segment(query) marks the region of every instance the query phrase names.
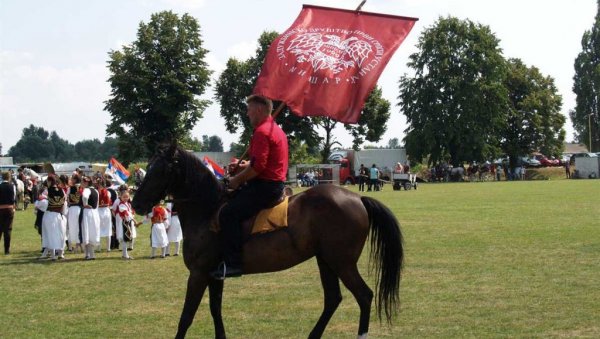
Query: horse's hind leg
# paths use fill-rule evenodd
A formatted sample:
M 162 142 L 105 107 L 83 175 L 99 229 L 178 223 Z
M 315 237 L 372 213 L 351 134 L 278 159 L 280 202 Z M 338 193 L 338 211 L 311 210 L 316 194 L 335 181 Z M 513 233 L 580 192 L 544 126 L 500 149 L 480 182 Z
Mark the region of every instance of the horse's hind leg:
M 342 299 L 338 278 L 334 271 L 329 267 L 321 257 L 317 256 L 317 262 L 319 267 L 321 280 L 324 291 L 324 309 L 317 323 L 311 332 L 308 338 L 321 338 L 322 335 L 330 319 L 339 305 Z
M 339 276 L 346 287 L 353 295 L 359 305 L 360 311 L 360 317 L 358 333 L 358 339 L 366 338 L 369 326 L 370 313 L 373 296 L 373 292 L 363 280 L 355 264 L 351 267 L 339 271 Z
M 222 280 L 213 280 L 209 280 L 209 285 L 210 309 L 213 320 L 215 331 L 215 338 L 219 339 L 226 338 L 224 326 L 222 316 L 222 296 L 224 281 Z
M 204 275 L 195 274 L 191 272 L 188 280 L 185 301 L 178 327 L 176 338 L 184 338 L 188 329 L 191 325 L 208 283 L 208 278 Z

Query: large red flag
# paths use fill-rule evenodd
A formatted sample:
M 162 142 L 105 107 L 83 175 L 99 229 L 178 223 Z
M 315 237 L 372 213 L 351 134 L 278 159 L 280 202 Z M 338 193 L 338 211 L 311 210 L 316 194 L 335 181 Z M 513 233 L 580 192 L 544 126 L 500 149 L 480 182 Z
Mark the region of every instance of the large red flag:
M 390 58 L 408 34 L 418 19 L 365 12 L 304 5 L 300 14 L 292 26 L 275 40 L 270 47 L 254 89 L 254 93 L 271 99 L 285 102 L 290 109 L 299 116 L 327 116 L 345 123 L 356 123 L 365 102 Z

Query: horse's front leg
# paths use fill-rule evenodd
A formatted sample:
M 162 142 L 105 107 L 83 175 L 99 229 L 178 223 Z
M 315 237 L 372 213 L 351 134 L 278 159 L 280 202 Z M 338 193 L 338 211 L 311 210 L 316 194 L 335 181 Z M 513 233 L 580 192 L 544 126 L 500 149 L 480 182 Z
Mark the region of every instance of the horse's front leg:
M 222 316 L 222 294 L 223 290 L 224 282 L 223 280 L 219 280 L 209 279 L 209 286 L 210 309 L 214 324 L 215 332 L 215 338 L 220 339 L 226 338 L 224 326 Z
M 208 283 L 208 278 L 206 274 L 201 274 L 190 272 L 188 279 L 186 295 L 185 301 L 178 327 L 176 338 L 184 338 L 188 329 L 191 325 Z

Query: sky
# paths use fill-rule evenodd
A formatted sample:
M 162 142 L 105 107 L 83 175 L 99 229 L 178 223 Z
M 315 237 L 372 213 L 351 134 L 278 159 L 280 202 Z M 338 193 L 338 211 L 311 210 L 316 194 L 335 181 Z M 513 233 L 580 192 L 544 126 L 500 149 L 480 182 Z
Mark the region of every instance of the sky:
M 206 61 L 214 72 L 213 80 L 218 78 L 230 57 L 245 59 L 254 55 L 260 34 L 265 30 L 283 32 L 292 24 L 304 4 L 353 9 L 359 5 L 359 0 L 239 0 L 233 1 L 211 0 L 0 0 L 0 143 L 4 154 L 20 139 L 23 129 L 31 124 L 53 131 L 73 144 L 81 140 L 96 138 L 103 141 L 110 116 L 103 107 L 110 94 L 108 63 L 108 51 L 119 49 L 135 41 L 139 22 L 149 22 L 152 13 L 169 10 L 179 14 L 188 13 L 199 21 L 205 48 L 209 50 Z M 575 107 L 575 96 L 572 91 L 575 59 L 581 48 L 581 39 L 584 32 L 591 29 L 597 9 L 596 0 L 510 0 L 498 1 L 476 0 L 368 0 L 361 10 L 419 18 L 412 31 L 390 61 L 379 80 L 385 98 L 393 104 L 387 130 L 379 144 L 386 145 L 391 138 L 403 139 L 406 121 L 398 106 L 398 79 L 411 71 L 406 65 L 410 54 L 417 52 L 416 44 L 422 32 L 433 25 L 439 17 L 453 16 L 489 26 L 500 42 L 505 58 L 519 58 L 528 65 L 538 67 L 543 74 L 552 77 L 563 99 L 562 113 L 567 117 L 566 129 L 568 142 L 573 139 L 573 129 L 567 113 Z M 225 149 L 238 140 L 238 135 L 228 133 L 219 114 L 219 105 L 214 99 L 214 80 L 211 87 L 202 97 L 213 101 L 191 133 L 195 137 L 218 135 L 223 141 Z M 342 127 L 334 130 L 334 137 L 345 147 L 351 147 L 352 139 Z

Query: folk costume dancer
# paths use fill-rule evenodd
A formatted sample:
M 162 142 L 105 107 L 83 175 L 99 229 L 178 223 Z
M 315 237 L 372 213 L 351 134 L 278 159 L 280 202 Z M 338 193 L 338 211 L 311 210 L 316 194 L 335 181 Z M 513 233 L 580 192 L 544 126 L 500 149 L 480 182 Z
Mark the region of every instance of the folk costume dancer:
M 121 244 L 122 250 L 122 258 L 128 260 L 135 259 L 128 254 L 128 246 L 130 243 L 132 247 L 133 242 L 137 235 L 135 222 L 134 217 L 135 213 L 131 206 L 129 199 L 129 194 L 127 190 L 122 192 L 117 210 L 119 217 L 117 221 L 117 229 L 121 228 L 121 237 L 119 240 Z
M 100 238 L 106 237 L 106 247 L 108 253 L 111 249 L 112 223 L 112 217 L 110 207 L 112 204 L 110 194 L 105 186 L 105 180 L 101 177 L 97 182 L 99 192 L 99 202 L 98 211 L 100 223 Z M 101 243 L 99 248 L 101 250 Z
M 80 217 L 82 206 L 81 194 L 82 188 L 80 188 L 81 178 L 76 174 L 71 176 L 69 183 L 69 188 L 67 197 L 68 211 L 67 215 L 68 245 L 69 250 L 75 253 L 79 252 L 83 252 L 80 239 Z
M 10 254 L 10 248 L 12 227 L 16 205 L 16 188 L 10 181 L 10 177 L 8 172 L 2 172 L 2 182 L 0 185 L 0 237 L 4 237 L 4 254 L 6 255 Z
M 229 187 L 234 190 L 241 187 L 239 191 L 221 210 L 219 217 L 224 260 L 215 270 L 211 272 L 211 276 L 216 279 L 239 276 L 242 274 L 242 222 L 279 199 L 282 196 L 288 168 L 288 143 L 286 135 L 271 116 L 272 104 L 271 100 L 258 96 L 253 95 L 247 98 L 247 114 L 254 129 L 250 143 L 249 154 L 250 162 L 239 162 L 241 172 L 230 179 Z
M 169 243 L 166 228 L 167 230 L 167 212 L 165 208 L 158 204 L 146 218 L 150 218 L 152 224 L 151 229 L 151 259 L 155 258 L 157 248 L 161 248 L 161 258 L 165 258 L 167 250 Z
M 98 210 L 99 195 L 97 190 L 93 187 L 91 178 L 85 176 L 81 183 L 83 188 L 82 195 L 83 208 L 81 222 L 81 231 L 82 241 L 81 241 L 85 248 L 85 260 L 95 260 L 95 247 L 100 243 L 100 231 L 99 233 L 100 220 Z
M 57 259 L 57 258 L 64 259 L 63 249 L 64 250 L 66 234 L 66 220 L 65 215 L 67 212 L 66 197 L 63 190 L 58 187 L 57 179 L 54 175 L 50 175 L 47 180 L 48 184 L 47 208 L 42 220 L 42 238 L 43 245 L 49 252 L 53 261 Z
M 167 230 L 168 242 L 174 244 L 174 256 L 178 256 L 180 251 L 180 245 L 183 238 L 182 233 L 181 225 L 176 207 L 171 201 L 167 205 L 167 209 L 169 222 L 169 226 Z M 167 247 L 166 256 L 170 256 L 170 243 Z

